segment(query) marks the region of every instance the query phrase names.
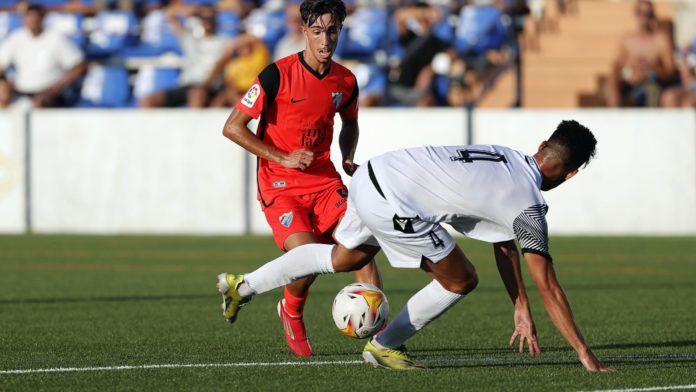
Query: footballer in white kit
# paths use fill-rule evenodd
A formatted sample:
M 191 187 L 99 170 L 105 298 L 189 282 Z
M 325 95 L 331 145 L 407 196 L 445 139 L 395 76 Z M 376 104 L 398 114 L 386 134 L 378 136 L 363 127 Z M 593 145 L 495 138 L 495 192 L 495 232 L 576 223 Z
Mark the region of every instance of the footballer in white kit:
M 542 178 L 539 168 L 534 159 L 510 148 L 488 145 L 422 147 L 394 151 L 371 159 L 354 174 L 350 185 L 348 209 L 336 233 L 337 240 L 349 249 L 364 243 L 380 246 L 392 266 L 418 268 L 424 256 L 435 263 L 450 253 L 456 243 L 441 223 L 447 223 L 454 229 L 468 237 L 488 242 L 498 242 L 518 238 L 524 252 L 534 252 L 549 257 L 545 216 L 547 208 L 540 190 Z
M 411 358 L 403 346 L 405 342 L 476 288 L 478 281 L 475 267 L 441 224 L 446 224 L 468 237 L 492 243 L 499 273 L 513 304 L 514 330 L 509 342 L 511 346 L 519 337 L 519 351 L 523 352 L 526 344 L 531 355 L 541 354 L 520 265 L 520 258 L 515 239 L 519 241 L 527 265 L 549 316 L 560 333 L 575 350 L 582 365 L 589 371 L 613 371 L 597 358 L 586 343 L 575 321 L 567 298 L 557 279 L 549 251 L 547 227 L 545 215 L 548 209 L 541 192 L 551 190 L 576 175 L 595 155 L 596 139 L 590 130 L 577 122 L 572 120 L 561 122 L 549 138 L 541 143 L 536 153 L 530 156 L 510 148 L 493 145 L 422 147 L 393 151 L 371 159 L 355 171 L 350 185 L 347 210 L 335 233 L 337 245 L 311 244 L 298 247 L 252 272 L 241 275 L 223 273 L 218 276 L 218 288 L 223 297 L 223 315 L 230 323 L 236 319 L 239 309 L 250 301 L 253 295 L 263 293 L 305 276 L 350 271 L 363 267 L 381 248 L 394 267 L 421 268 L 434 279 L 413 295 L 393 320 L 367 342 L 362 354 L 367 364 L 392 369 L 416 369 L 424 366 Z

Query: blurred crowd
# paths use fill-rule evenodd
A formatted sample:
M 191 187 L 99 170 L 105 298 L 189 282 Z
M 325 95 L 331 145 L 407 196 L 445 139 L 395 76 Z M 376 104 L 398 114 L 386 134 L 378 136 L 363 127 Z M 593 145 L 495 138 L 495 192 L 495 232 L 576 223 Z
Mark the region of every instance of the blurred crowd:
M 299 12 L 300 0 L 0 0 L 0 108 L 10 107 L 231 107 L 268 63 L 305 48 Z M 334 59 L 349 67 L 359 80 L 361 106 L 461 106 L 474 101 L 501 70 L 513 65 L 519 53 L 518 38 L 527 17 L 538 23 L 543 19 L 543 4 L 554 1 L 560 9 L 574 5 L 574 0 L 344 0 L 350 13 L 343 27 Z M 671 32 L 660 27 L 653 4 L 647 0 L 635 0 L 637 29 L 624 37 L 604 89 L 607 106 L 696 106 L 696 41 L 674 46 Z
M 619 43 L 619 49 L 611 68 L 606 87 L 606 100 L 609 107 L 696 107 L 696 37 L 690 42 L 685 43 L 681 46 L 673 44 L 672 24 L 663 25 L 658 18 L 653 2 L 649 0 L 636 0 L 634 8 L 634 16 L 636 23 L 636 29 L 626 34 Z
M 303 49 L 305 44 L 301 31 L 300 0 L 28 0 L 0 0 L 0 106 L 55 107 L 229 107 L 245 92 L 259 72 L 272 61 Z M 472 0 L 423 2 L 410 0 L 345 0 L 349 11 L 334 58 L 351 69 L 358 79 L 362 106 L 438 106 L 461 105 L 474 96 L 476 86 L 493 69 L 510 63 L 516 51 L 516 35 L 528 10 L 525 0 Z

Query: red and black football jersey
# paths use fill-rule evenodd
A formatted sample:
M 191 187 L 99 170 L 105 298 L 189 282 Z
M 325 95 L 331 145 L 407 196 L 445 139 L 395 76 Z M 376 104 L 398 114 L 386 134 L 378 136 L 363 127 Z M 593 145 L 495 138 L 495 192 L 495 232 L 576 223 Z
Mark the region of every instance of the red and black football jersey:
M 338 112 L 344 120 L 356 120 L 358 115 L 358 88 L 355 76 L 345 67 L 332 61 L 327 71 L 323 74 L 316 73 L 304 60 L 301 52 L 281 59 L 265 68 L 258 76 L 253 85 L 234 107 L 239 110 L 259 120 L 257 135 L 263 142 L 287 153 L 300 149 L 311 150 L 314 154 L 314 160 L 306 170 L 289 169 L 264 159 L 259 159 L 258 172 L 259 196 L 265 205 L 270 204 L 277 194 L 297 195 L 315 192 L 324 188 L 333 180 L 340 177 L 330 159 L 330 148 L 333 137 L 334 116 Z

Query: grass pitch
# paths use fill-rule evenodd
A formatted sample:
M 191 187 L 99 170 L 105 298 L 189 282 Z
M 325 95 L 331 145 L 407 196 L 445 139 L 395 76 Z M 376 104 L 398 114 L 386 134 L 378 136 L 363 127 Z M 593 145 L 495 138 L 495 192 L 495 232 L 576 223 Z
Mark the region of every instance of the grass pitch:
M 681 386 L 696 388 L 696 238 L 552 238 L 551 248 L 559 278 L 568 295 L 584 335 L 597 354 L 619 372 L 608 374 L 585 373 L 573 352 L 550 323 L 528 274 L 526 278 L 543 355 L 534 359 L 506 347 L 512 330 L 512 306 L 497 273 L 490 245 L 471 241 L 461 242 L 464 250 L 474 263 L 480 276 L 479 288 L 407 343 L 412 354 L 431 369 L 413 372 L 397 372 L 375 369 L 359 362 L 363 342 L 342 336 L 332 323 L 330 311 L 334 294 L 353 279 L 349 274 L 320 277 L 313 287 L 306 311 L 306 320 L 316 357 L 298 360 L 287 351 L 275 309 L 281 290 L 257 296 L 232 327 L 223 320 L 219 306 L 220 298 L 214 287 L 217 272 L 245 272 L 280 254 L 269 237 L 119 237 L 65 236 L 0 236 L 0 390 L 241 390 L 322 391 L 413 390 L 532 390 L 569 391 Z M 392 269 L 381 256 L 379 260 L 393 317 L 407 299 L 430 280 L 419 270 Z

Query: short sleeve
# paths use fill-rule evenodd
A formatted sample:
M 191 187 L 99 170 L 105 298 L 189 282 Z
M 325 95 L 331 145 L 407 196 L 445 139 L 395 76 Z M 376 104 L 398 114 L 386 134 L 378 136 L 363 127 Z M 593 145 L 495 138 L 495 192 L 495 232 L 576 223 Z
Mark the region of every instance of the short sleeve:
M 276 64 L 272 63 L 263 70 L 257 77 L 252 85 L 236 105 L 235 108 L 240 111 L 247 114 L 253 118 L 258 118 L 265 109 L 274 102 L 280 85 L 280 73 Z
M 61 44 L 60 45 L 61 49 L 59 53 L 60 58 L 59 59 L 61 66 L 64 70 L 68 70 L 73 68 L 79 64 L 84 60 L 84 55 L 80 49 L 76 46 L 69 40 L 61 36 L 60 39 Z
M 549 250 L 548 243 L 548 228 L 545 216 L 548 210 L 548 206 L 544 204 L 538 204 L 526 209 L 514 220 L 513 225 L 514 232 L 518 239 L 523 253 L 533 253 L 541 255 L 545 257 L 550 261 L 552 260 Z
M 14 59 L 15 41 L 16 34 L 11 35 L 0 44 L 0 69 L 5 70 L 13 63 Z
M 353 120 L 357 119 L 358 115 L 358 105 L 359 89 L 356 78 L 353 78 L 354 85 L 353 86 L 353 90 L 350 96 L 346 102 L 339 108 L 339 114 L 343 120 Z

